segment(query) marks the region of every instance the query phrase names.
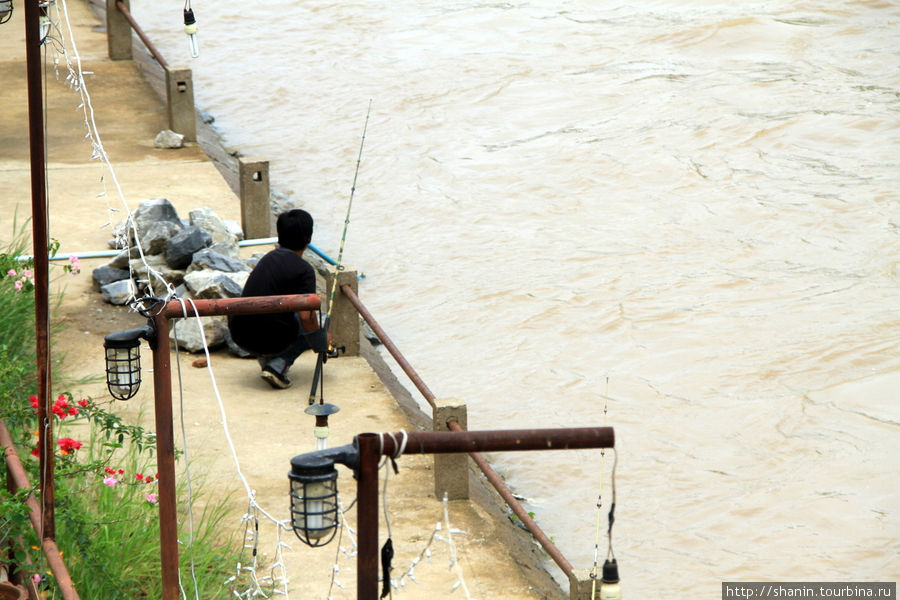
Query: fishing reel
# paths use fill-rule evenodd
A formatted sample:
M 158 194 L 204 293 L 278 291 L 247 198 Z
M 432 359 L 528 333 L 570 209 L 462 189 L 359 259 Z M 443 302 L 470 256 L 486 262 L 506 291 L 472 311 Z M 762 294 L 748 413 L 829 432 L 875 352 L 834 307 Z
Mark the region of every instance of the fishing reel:
M 346 346 L 343 345 L 339 346 L 335 346 L 334 344 L 330 343 L 326 352 L 325 355 L 326 358 L 338 358 L 340 354 L 346 354 Z

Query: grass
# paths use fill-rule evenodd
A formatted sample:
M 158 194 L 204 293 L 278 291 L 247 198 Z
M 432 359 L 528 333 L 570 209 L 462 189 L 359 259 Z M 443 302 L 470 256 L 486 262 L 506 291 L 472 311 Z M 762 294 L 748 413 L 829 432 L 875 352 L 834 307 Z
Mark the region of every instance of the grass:
M 153 435 L 137 425 L 124 422 L 106 404 L 56 391 L 53 418 L 55 457 L 56 542 L 81 598 L 126 599 L 161 598 L 158 506 Z M 24 229 L 17 231 L 0 256 L 0 414 L 9 429 L 33 487 L 38 481 L 38 460 L 30 454 L 37 442 L 34 431 L 38 426 L 32 402 L 28 400 L 36 391 L 34 335 L 34 298 L 29 263 L 16 260 L 26 249 Z M 217 497 L 204 503 L 202 482 L 192 481 L 196 505 L 206 504 L 195 518 L 192 549 L 182 545 L 180 554 L 182 587 L 187 597 L 217 598 L 232 597 L 224 583 L 233 573 L 242 548 L 221 532 L 228 498 Z M 6 561 L 23 566 L 30 560 L 35 566 L 25 574 L 42 576 L 45 598 L 59 598 L 59 593 L 37 548 L 38 542 L 30 524 L 24 500 L 29 491 L 14 494 L 0 491 L 0 549 L 15 545 Z M 180 515 L 179 539 L 183 542 L 189 539 L 187 515 Z M 6 490 L 6 468 L 0 471 L 0 490 Z M 183 501 L 185 483 L 181 481 L 178 498 Z

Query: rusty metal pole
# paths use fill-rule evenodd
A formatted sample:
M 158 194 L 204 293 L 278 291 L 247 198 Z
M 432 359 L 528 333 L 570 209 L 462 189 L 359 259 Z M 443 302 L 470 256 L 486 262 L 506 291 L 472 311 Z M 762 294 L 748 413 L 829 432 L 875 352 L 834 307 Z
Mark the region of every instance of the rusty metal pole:
M 154 394 L 158 474 L 158 502 L 159 506 L 162 600 L 179 600 L 176 484 L 169 340 L 169 318 L 204 316 L 293 312 L 304 310 L 319 310 L 321 300 L 316 294 L 308 294 L 208 300 L 196 300 L 188 302 L 171 301 L 153 308 L 154 312 L 155 340 L 153 344 Z
M 165 311 L 161 311 L 153 318 L 156 329 L 156 338 L 153 344 L 153 370 L 157 456 L 160 533 L 162 600 L 179 600 L 178 582 L 178 555 L 176 497 L 175 460 L 169 342 L 169 322 Z
M 0 447 L 4 447 L 3 457 L 7 466 L 8 478 L 7 482 L 12 490 L 32 488 L 25 469 L 15 449 L 14 443 L 4 421 L 0 418 Z M 79 597 L 55 541 L 44 538 L 41 542 L 41 547 L 48 565 L 56 580 L 63 600 L 79 600 Z M 37 533 L 42 521 L 40 507 L 32 494 L 24 501 L 29 509 L 29 517 L 33 528 Z
M 54 461 L 52 423 L 50 416 L 51 377 L 49 335 L 49 292 L 48 221 L 46 187 L 44 120 L 44 111 L 42 95 L 40 18 L 47 10 L 39 6 L 38 0 L 25 0 L 27 94 L 29 114 L 29 134 L 31 173 L 33 252 L 34 258 L 36 353 L 38 388 L 38 417 L 40 473 L 40 498 L 42 521 L 39 537 L 43 540 L 55 540 L 54 485 Z
M 373 433 L 366 433 L 357 436 L 360 458 L 359 473 L 357 487 L 357 541 L 358 545 L 357 574 L 357 600 L 377 600 L 378 596 L 378 499 L 378 464 L 380 457 L 378 435 Z
M 586 427 L 582 428 L 433 432 L 419 432 L 386 434 L 364 433 L 355 437 L 360 459 L 357 489 L 358 568 L 357 579 L 357 600 L 376 600 L 378 596 L 378 464 L 381 455 L 392 456 L 398 452 L 398 444 L 406 436 L 403 454 L 435 454 L 464 452 L 558 450 L 614 447 L 615 437 L 613 427 Z M 572 569 L 571 565 L 563 559 L 569 570 L 567 576 Z

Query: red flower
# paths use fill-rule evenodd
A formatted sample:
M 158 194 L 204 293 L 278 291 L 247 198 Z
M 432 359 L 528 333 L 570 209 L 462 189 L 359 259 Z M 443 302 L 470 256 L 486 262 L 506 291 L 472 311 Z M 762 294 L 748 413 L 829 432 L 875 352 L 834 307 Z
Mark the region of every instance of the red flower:
M 144 482 L 145 479 L 143 474 L 141 473 L 137 473 L 135 476 L 136 479 L 141 482 Z
M 116 474 L 116 471 L 113 469 L 109 467 L 105 467 L 104 471 L 105 471 L 106 474 L 112 475 Z
M 41 456 L 40 455 L 40 452 L 38 447 L 36 447 L 31 451 L 31 455 L 37 457 Z
M 68 410 L 68 414 L 73 416 L 78 414 L 79 412 L 77 408 L 75 407 L 70 407 Z
M 124 470 L 122 469 L 118 469 L 117 473 L 120 474 L 118 475 L 124 474 Z
M 71 438 L 60 438 L 57 442 L 61 450 L 62 454 L 66 455 L 82 447 L 82 443 Z
M 83 398 L 76 403 L 83 408 L 85 408 L 89 405 L 89 401 L 87 399 Z
M 28 398 L 33 409 L 37 409 L 39 404 L 38 397 L 35 395 L 33 395 Z

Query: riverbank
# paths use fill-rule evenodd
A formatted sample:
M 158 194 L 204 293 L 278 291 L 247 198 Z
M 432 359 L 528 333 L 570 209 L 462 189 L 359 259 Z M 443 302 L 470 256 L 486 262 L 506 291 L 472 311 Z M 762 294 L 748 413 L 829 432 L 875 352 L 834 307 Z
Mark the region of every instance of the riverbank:
M 200 127 L 200 144 L 169 151 L 153 147 L 154 136 L 166 126 L 166 107 L 154 90 L 152 75 L 145 79 L 138 62 L 107 60 L 104 25 L 79 1 L 66 7 L 90 92 L 89 110 L 103 139 L 85 140 L 85 114 L 79 106 L 83 100 L 66 86 L 65 58 L 54 70 L 53 48 L 48 48 L 46 87 L 50 236 L 60 241 L 60 254 L 106 250 L 113 226 L 125 212 L 119 190 L 131 210 L 144 198 L 167 197 L 183 217 L 193 208 L 208 207 L 227 220 L 240 220 L 240 208 L 233 188 L 222 174 L 228 170 L 226 159 L 217 162 L 209 156 L 234 156 L 216 145 L 213 129 Z M 181 378 L 172 391 L 184 424 L 175 439 L 186 440 L 192 476 L 202 481 L 206 493 L 233 498 L 233 530 L 222 535 L 241 535 L 249 502 L 242 475 L 257 504 L 279 520 L 287 519 L 287 473 L 290 457 L 315 448 L 312 418 L 302 412 L 314 360 L 304 355 L 291 372 L 295 387 L 285 391 L 271 390 L 258 376 L 256 363 L 217 351 L 206 368 L 192 366 L 197 356 L 183 353 L 172 361 Z M 540 556 L 530 539 L 508 522 L 505 512 L 475 477 L 477 501 L 449 503 L 450 526 L 466 532 L 454 535 L 462 576 L 473 598 L 555 598 L 563 596 L 540 566 Z M 83 273 L 73 278 L 52 267 L 56 288 L 66 293 L 54 316 L 66 329 L 52 340 L 57 383 L 65 378 L 96 378 L 89 383 L 67 385 L 66 390 L 100 399 L 109 397 L 99 378 L 104 370 L 102 344 L 106 333 L 139 325 L 144 319 L 126 309 L 105 304 L 91 283 L 90 272 L 104 259 L 82 259 Z M 25 88 L 23 11 L 16 11 L 0 40 L 3 114 L 0 132 L 0 227 L 8 236 L 30 213 L 27 111 Z M 326 395 L 342 410 L 331 419 L 331 446 L 349 443 L 355 434 L 367 431 L 393 431 L 415 427 L 424 416 L 404 411 L 389 390 L 390 376 L 372 352 L 366 357 L 343 357 L 326 364 Z M 394 575 L 399 576 L 423 550 L 437 522 L 444 520 L 443 506 L 433 495 L 431 457 L 409 456 L 399 460 L 400 473 L 391 478 L 387 497 L 395 550 Z M 304 598 L 326 598 L 337 547 L 314 551 L 285 536 L 290 547 L 281 558 L 290 579 L 289 592 Z M 451 557 L 448 545 L 439 541 L 431 545 L 431 558 L 415 568 L 414 596 L 447 597 L 459 576 L 449 568 Z M 151 422 L 153 385 L 145 385 L 135 399 L 117 406 L 121 414 Z M 261 518 L 258 548 L 263 564 L 277 561 L 276 526 Z M 339 559 L 339 581 L 348 589 L 333 596 L 354 597 L 355 559 Z M 348 502 L 355 485 L 348 473 L 341 473 L 340 486 Z M 109 156 L 113 169 L 90 157 L 99 146 Z M 266 248 L 244 249 L 248 254 Z M 352 524 L 356 510 L 347 513 Z M 143 70 L 153 75 L 146 61 Z

